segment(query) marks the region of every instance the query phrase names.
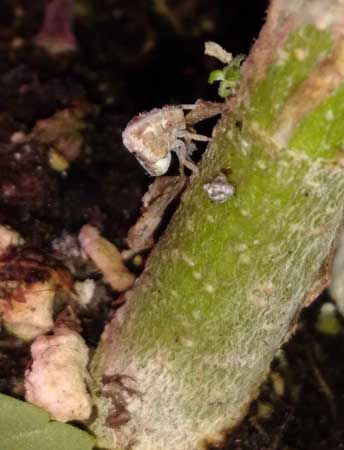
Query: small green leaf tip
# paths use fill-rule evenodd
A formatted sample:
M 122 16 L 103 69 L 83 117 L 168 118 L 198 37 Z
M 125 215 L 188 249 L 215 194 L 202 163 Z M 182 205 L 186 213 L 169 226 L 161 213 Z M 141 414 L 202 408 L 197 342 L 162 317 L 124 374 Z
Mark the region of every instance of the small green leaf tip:
M 239 54 L 227 65 L 222 69 L 215 70 L 210 73 L 208 81 L 210 85 L 215 82 L 219 82 L 218 93 L 219 97 L 225 98 L 229 96 L 234 94 L 240 82 L 241 76 L 240 69 L 243 61 L 246 56 L 242 54 Z

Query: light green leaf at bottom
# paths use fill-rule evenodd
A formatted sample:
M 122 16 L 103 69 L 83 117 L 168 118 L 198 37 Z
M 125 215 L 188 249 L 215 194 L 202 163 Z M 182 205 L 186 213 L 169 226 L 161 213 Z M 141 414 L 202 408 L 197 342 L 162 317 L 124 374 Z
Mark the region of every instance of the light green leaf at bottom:
M 49 414 L 41 409 L 29 404 L 4 395 L 0 393 L 0 450 L 93 450 L 95 441 L 92 436 L 85 432 L 67 424 L 51 421 Z

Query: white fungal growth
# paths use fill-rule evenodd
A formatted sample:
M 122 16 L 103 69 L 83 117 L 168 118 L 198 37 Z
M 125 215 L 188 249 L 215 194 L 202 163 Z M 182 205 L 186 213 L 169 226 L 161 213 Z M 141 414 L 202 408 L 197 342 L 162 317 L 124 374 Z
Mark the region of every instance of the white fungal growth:
M 63 325 L 55 329 L 53 336 L 39 336 L 31 346 L 32 364 L 25 374 L 26 400 L 47 410 L 57 420 L 64 422 L 75 420 L 85 421 L 90 417 L 92 406 L 90 397 L 87 391 L 85 381 L 88 375 L 87 369 L 88 359 L 88 348 L 79 334 Z
M 87 279 L 83 281 L 79 281 L 75 282 L 74 287 L 75 290 L 78 295 L 77 300 L 78 298 L 78 301 L 81 306 L 85 306 L 89 305 L 94 295 L 95 291 L 95 281 L 92 279 Z

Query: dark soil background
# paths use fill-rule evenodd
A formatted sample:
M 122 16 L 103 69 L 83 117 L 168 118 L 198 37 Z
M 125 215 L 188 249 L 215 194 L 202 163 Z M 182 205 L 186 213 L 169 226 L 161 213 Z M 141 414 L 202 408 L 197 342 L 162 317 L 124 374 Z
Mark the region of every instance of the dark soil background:
M 214 40 L 233 53 L 247 53 L 263 23 L 267 0 L 228 1 L 224 0 L 75 0 L 73 17 L 62 10 L 69 0 L 61 0 L 61 11 L 56 24 L 55 37 L 68 42 L 68 26 L 72 27 L 76 45 L 73 51 L 53 55 L 37 44 L 37 35 L 42 29 L 46 3 L 41 0 L 0 0 L 0 223 L 9 224 L 19 231 L 36 252 L 46 253 L 51 250 L 51 242 L 65 232 L 77 233 L 83 224 L 90 223 L 123 249 L 128 229 L 138 215 L 141 197 L 152 180 L 121 144 L 121 132 L 129 119 L 140 112 L 167 104 L 194 103 L 198 98 L 216 99 L 216 88 L 207 84 L 209 72 L 219 64 L 203 54 L 204 40 Z M 334 311 L 331 318 L 334 328 L 321 326 L 324 309 L 332 300 L 325 294 L 303 313 L 292 339 L 273 361 L 271 373 L 243 424 L 228 439 L 225 450 L 280 450 L 338 450 L 344 448 L 344 330 L 342 318 Z M 48 162 L 50 144 L 35 138 L 28 143 L 17 142 L 18 132 L 30 133 L 39 120 L 52 117 L 57 111 L 70 108 L 79 102 L 88 104 L 88 114 L 83 117 L 80 155 L 65 172 L 53 171 Z M 0 342 L 0 391 L 21 396 L 20 382 L 22 371 L 28 361 L 28 348 L 1 337 Z M 89 344 L 95 346 L 110 308 L 98 310 L 97 317 L 84 320 L 84 334 Z

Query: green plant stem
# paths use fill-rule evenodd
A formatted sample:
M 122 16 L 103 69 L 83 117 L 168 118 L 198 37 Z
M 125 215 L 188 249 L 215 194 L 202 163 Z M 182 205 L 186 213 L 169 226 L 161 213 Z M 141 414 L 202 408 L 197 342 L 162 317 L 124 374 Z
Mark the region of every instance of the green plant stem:
M 98 401 L 99 417 L 93 428 L 99 436 L 115 439 L 106 445 L 110 448 L 144 450 L 193 450 L 207 441 L 221 442 L 225 433 L 239 423 L 265 377 L 274 354 L 289 335 L 300 309 L 327 282 L 324 266 L 329 260 L 344 206 L 344 173 L 337 160 L 344 143 L 344 55 L 342 38 L 337 30 L 344 14 L 339 0 L 278 0 L 271 4 L 266 24 L 244 67 L 243 80 L 237 97 L 229 102 L 227 110 L 216 128 L 211 145 L 201 163 L 199 176 L 194 176 L 173 219 L 150 257 L 143 275 L 129 296 L 127 303 L 108 326 L 94 362 L 94 376 L 103 390 L 104 375 L 112 375 L 112 399 L 101 397 Z M 236 187 L 236 194 L 224 203 L 213 203 L 202 187 L 221 173 L 228 173 L 228 181 Z M 115 418 L 125 406 L 130 419 L 111 430 L 103 425 L 110 410 Z

